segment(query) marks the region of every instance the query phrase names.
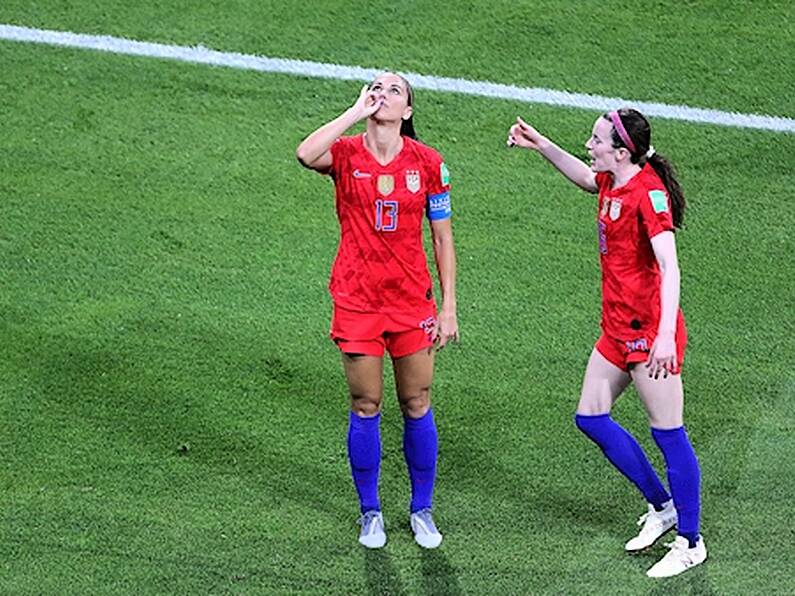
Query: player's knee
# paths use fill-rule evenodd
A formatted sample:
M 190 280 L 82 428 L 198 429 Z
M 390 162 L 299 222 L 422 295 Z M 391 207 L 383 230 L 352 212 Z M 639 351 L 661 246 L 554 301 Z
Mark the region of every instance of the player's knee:
M 612 402 L 609 393 L 596 390 L 592 387 L 586 387 L 582 391 L 576 412 L 578 415 L 593 416 L 609 413 L 611 410 Z
M 665 430 L 678 428 L 683 426 L 683 417 L 677 412 L 650 412 L 648 416 L 649 423 L 649 427 Z
M 430 387 L 423 387 L 415 391 L 407 393 L 401 393 L 399 396 L 400 405 L 403 415 L 412 418 L 420 418 L 426 414 L 430 407 Z
M 381 396 L 372 393 L 362 392 L 350 392 L 351 404 L 351 410 L 357 415 L 361 417 L 369 417 L 377 415 L 379 413 L 381 405 Z

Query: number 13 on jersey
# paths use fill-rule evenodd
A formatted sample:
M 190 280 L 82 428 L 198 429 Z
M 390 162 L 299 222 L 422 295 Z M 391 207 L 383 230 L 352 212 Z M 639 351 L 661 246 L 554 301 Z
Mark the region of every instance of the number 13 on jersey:
M 399 205 L 398 201 L 378 199 L 375 202 L 375 229 L 378 231 L 396 231 L 398 224 L 398 211 Z

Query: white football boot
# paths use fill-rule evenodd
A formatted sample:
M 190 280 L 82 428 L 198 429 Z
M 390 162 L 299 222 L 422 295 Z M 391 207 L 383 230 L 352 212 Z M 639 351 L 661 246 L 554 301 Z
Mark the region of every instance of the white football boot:
M 431 514 L 431 510 L 426 508 L 411 514 L 410 519 L 411 528 L 414 534 L 415 541 L 422 547 L 428 549 L 433 549 L 438 547 L 442 541 L 442 536 L 436 527 Z
M 647 571 L 647 576 L 657 578 L 672 577 L 704 562 L 707 557 L 707 553 L 703 538 L 700 535 L 695 547 L 690 548 L 688 541 L 684 536 L 677 536 L 674 542 L 664 545 L 671 550 L 659 561 Z
M 360 534 L 358 539 L 359 543 L 368 548 L 374 549 L 381 548 L 386 544 L 386 537 L 383 516 L 381 512 L 376 510 L 370 510 L 362 515 L 358 522 L 361 526 Z
M 657 512 L 651 503 L 648 506 L 648 512 L 640 516 L 637 525 L 642 526 L 638 535 L 630 540 L 625 545 L 625 550 L 632 552 L 639 551 L 649 547 L 653 544 L 664 534 L 676 526 L 677 520 L 677 513 L 674 507 L 673 501 L 669 500 L 664 505 L 664 510 Z

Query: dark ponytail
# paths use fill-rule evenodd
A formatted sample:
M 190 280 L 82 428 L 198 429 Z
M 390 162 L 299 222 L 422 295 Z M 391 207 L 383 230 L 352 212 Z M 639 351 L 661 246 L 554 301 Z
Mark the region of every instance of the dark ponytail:
M 657 174 L 665 186 L 671 200 L 672 212 L 672 217 L 674 226 L 681 229 L 683 224 L 683 219 L 686 203 L 684 195 L 680 185 L 676 177 L 673 167 L 666 158 L 655 151 L 647 161 Z
M 414 128 L 413 119 L 413 110 L 411 115 L 407 120 L 402 120 L 401 125 L 400 134 L 414 140 L 418 140 L 418 138 Z M 413 90 L 410 84 L 402 75 L 398 75 L 405 84 L 407 91 L 407 98 L 408 106 L 413 107 Z
M 634 147 L 634 151 L 627 147 L 614 125 L 612 135 L 613 147 L 618 148 L 623 147 L 630 151 L 630 161 L 642 167 L 648 162 L 663 183 L 671 200 L 672 215 L 673 223 L 676 228 L 682 228 L 686 203 L 683 191 L 678 181 L 673 167 L 665 157 L 654 151 L 647 158 L 651 145 L 651 130 L 649 122 L 639 111 L 629 108 L 623 108 L 616 111 Z M 611 122 L 610 115 L 605 113 L 604 118 Z
M 413 124 L 413 115 L 407 119 L 402 121 L 401 124 L 400 135 L 408 137 L 414 140 L 418 140 Z

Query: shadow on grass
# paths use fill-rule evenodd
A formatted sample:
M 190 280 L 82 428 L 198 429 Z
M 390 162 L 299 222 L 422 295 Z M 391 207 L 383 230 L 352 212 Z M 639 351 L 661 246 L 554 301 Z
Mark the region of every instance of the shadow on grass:
M 310 506 L 339 521 L 349 522 L 352 508 L 342 507 L 330 495 L 329 488 L 349 482 L 342 434 L 337 435 L 335 410 L 344 418 L 344 406 L 326 397 L 333 384 L 323 373 L 257 348 L 254 341 L 252 347 L 227 351 L 235 338 L 204 336 L 199 345 L 187 349 L 181 355 L 167 354 L 167 361 L 150 346 L 123 344 L 109 345 L 104 341 L 49 337 L 48 360 L 37 363 L 40 388 L 48 409 L 65 421 L 93 425 L 97 444 L 122 449 L 125 443 L 139 445 L 157 455 L 168 468 L 180 459 L 193 466 L 212 468 L 212 476 L 234 475 L 274 501 L 282 500 Z M 328 433 L 328 448 L 307 440 L 318 434 Z M 193 350 L 205 349 L 200 363 L 191 362 Z
M 367 587 L 367 593 L 373 596 L 380 595 L 401 595 L 406 593 L 403 587 L 398 573 L 390 558 L 389 554 L 382 549 L 364 549 L 364 571 Z
M 552 471 L 541 461 L 536 468 L 531 462 L 524 470 L 513 469 L 495 460 L 493 448 L 489 444 L 480 445 L 477 437 L 467 428 L 459 429 L 448 428 L 443 436 L 444 444 L 443 464 L 446 469 L 455 471 L 442 481 L 449 483 L 460 484 L 464 487 L 480 486 L 483 496 L 495 504 L 494 513 L 501 519 L 509 519 L 530 529 L 534 527 L 548 528 L 566 528 L 573 525 L 599 532 L 613 530 L 616 525 L 615 515 L 609 507 L 605 507 L 591 501 L 584 495 L 569 492 L 563 488 L 556 488 L 554 480 L 557 474 L 566 474 L 566 470 Z M 623 481 L 617 475 L 609 481 L 619 483 Z M 605 475 L 611 471 L 605 466 Z M 601 469 L 593 474 L 602 474 Z M 631 494 L 629 485 L 626 494 Z
M 421 593 L 431 595 L 441 594 L 455 596 L 463 594 L 459 585 L 456 571 L 450 563 L 446 554 L 440 550 L 422 550 L 420 556 L 421 572 L 422 576 Z M 397 570 L 393 564 L 388 553 L 383 550 L 366 549 L 364 553 L 364 567 L 367 586 L 367 593 L 371 595 L 401 595 L 407 593 L 403 586 Z
M 713 596 L 718 594 L 709 578 L 708 570 L 705 566 L 709 564 L 708 560 L 704 565 L 698 568 L 687 571 L 683 575 L 665 580 L 657 580 L 658 584 L 645 593 L 649 596 L 666 596 L 672 594 L 684 595 Z
M 422 586 L 423 592 L 430 595 L 442 594 L 455 596 L 463 593 L 459 585 L 456 570 L 450 563 L 446 554 L 440 550 L 423 550 L 421 554 Z

